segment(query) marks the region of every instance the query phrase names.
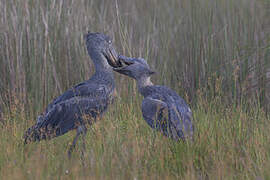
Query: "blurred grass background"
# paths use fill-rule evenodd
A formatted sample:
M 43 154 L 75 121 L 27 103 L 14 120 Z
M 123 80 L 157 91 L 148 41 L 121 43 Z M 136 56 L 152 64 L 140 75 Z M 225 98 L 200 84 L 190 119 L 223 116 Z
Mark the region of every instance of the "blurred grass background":
M 239 179 L 270 179 L 270 157 L 269 132 L 270 126 L 268 113 L 270 109 L 270 4 L 268 0 L 182 0 L 160 1 L 156 0 L 140 1 L 124 0 L 112 1 L 76 0 L 22 1 L 16 0 L 12 1 L 0 0 L 0 159 L 0 176 L 4 179 L 74 179 L 86 178 L 101 179 Z M 141 96 L 137 92 L 134 81 L 115 73 L 119 98 L 102 120 L 94 125 L 87 135 L 86 167 L 83 167 L 80 158 L 80 145 L 75 152 L 72 160 L 68 161 L 66 149 L 75 133 L 69 133 L 63 136 L 47 142 L 35 143 L 24 147 L 22 141 L 23 132 L 35 122 L 36 116 L 43 111 L 50 101 L 70 87 L 89 78 L 94 71 L 92 63 L 87 53 L 83 36 L 87 31 L 102 32 L 111 36 L 119 53 L 129 56 L 144 57 L 158 73 L 152 77 L 154 83 L 169 86 L 178 92 L 191 106 L 194 112 L 195 140 L 193 144 L 176 143 L 152 131 L 143 120 L 140 111 Z

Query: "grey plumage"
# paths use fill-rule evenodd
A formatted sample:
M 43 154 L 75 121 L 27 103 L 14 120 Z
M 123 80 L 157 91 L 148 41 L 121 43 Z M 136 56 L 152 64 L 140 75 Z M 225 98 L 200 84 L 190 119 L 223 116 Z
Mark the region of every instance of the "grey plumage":
M 49 104 L 44 113 L 38 116 L 36 124 L 27 130 L 24 137 L 25 139 L 25 143 L 32 141 L 39 141 L 43 139 L 50 139 L 64 134 L 73 129 L 77 129 L 77 134 L 69 151 L 69 154 L 76 143 L 76 141 L 80 134 L 86 134 L 86 123 L 91 124 L 101 117 L 106 110 L 109 104 L 112 103 L 114 96 L 115 86 L 112 68 L 111 65 L 116 67 L 117 57 L 118 56 L 111 43 L 111 39 L 106 35 L 99 33 L 88 33 L 85 37 L 88 53 L 93 61 L 95 66 L 95 74 L 89 79 L 73 87 L 65 92 L 60 96 L 53 100 L 53 102 Z
M 136 79 L 139 91 L 144 97 L 141 108 L 143 116 L 146 121 L 151 128 L 156 129 L 160 131 L 165 135 L 177 140 L 181 139 L 184 140 L 188 139 L 192 139 L 193 135 L 192 114 L 191 110 L 183 99 L 174 91 L 165 86 L 153 85 L 150 79 L 150 77 L 154 72 L 150 70 L 149 66 L 144 59 L 140 58 L 128 58 L 124 56 L 119 56 L 120 66 L 114 69 L 115 71 L 133 78 Z

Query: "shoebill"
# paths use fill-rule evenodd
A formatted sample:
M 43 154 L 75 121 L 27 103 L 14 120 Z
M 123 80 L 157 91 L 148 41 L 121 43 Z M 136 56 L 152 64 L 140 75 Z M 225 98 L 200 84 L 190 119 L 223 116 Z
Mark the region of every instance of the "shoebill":
M 25 144 L 34 141 L 39 141 L 45 139 L 47 140 L 56 137 L 60 136 L 72 130 L 78 130 L 72 144 L 68 151 L 69 156 L 75 146 L 79 136 L 83 134 L 83 145 L 84 143 L 84 137 L 86 133 L 86 124 L 91 124 L 101 117 L 113 100 L 115 92 L 115 85 L 112 67 L 117 67 L 118 60 L 117 62 L 118 55 L 113 46 L 111 38 L 101 33 L 89 33 L 85 35 L 85 39 L 88 53 L 92 60 L 95 67 L 95 73 L 91 78 L 72 87 L 51 102 L 43 113 L 37 118 L 37 122 L 27 130 L 24 136 Z
M 137 83 L 138 91 L 142 94 L 144 98 L 142 102 L 141 108 L 143 117 L 150 127 L 157 130 L 161 131 L 164 135 L 172 138 L 177 141 L 181 139 L 182 140 L 192 139 L 193 135 L 192 114 L 191 110 L 185 101 L 176 92 L 165 86 L 155 85 L 151 82 L 150 76 L 155 73 L 149 68 L 147 63 L 144 59 L 140 58 L 130 58 L 123 56 L 119 56 L 119 60 L 118 64 L 120 64 L 116 69 L 114 66 L 113 70 L 117 72 L 125 75 L 135 79 Z

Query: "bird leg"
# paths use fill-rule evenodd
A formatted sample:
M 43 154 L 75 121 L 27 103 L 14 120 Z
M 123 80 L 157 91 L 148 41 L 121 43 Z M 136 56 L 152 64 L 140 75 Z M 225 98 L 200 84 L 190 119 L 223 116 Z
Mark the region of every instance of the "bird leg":
M 81 158 L 83 167 L 85 167 L 85 162 L 84 164 L 85 157 L 84 153 L 86 149 L 85 142 L 86 130 L 87 130 L 85 126 L 81 126 L 83 127 L 82 130 L 82 143 Z
M 84 139 L 86 132 L 86 127 L 83 125 L 81 125 L 77 127 L 77 132 L 75 137 L 73 141 L 71 146 L 70 147 L 68 151 L 68 155 L 69 159 L 71 158 L 71 154 L 73 150 L 74 149 L 78 139 L 81 134 L 83 134 L 83 149 L 85 149 L 85 137 Z

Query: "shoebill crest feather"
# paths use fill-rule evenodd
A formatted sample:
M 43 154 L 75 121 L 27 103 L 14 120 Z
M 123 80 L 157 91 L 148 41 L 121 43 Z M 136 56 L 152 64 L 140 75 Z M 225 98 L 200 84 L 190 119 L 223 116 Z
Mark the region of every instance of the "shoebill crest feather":
M 180 140 L 192 140 L 193 136 L 192 114 L 191 110 L 187 104 L 176 92 L 165 86 L 153 85 L 149 77 L 154 73 L 149 67 L 147 63 L 144 59 L 140 58 L 130 58 L 123 56 L 119 56 L 119 62 L 120 66 L 112 68 L 117 72 L 126 75 L 136 80 L 139 91 L 144 97 L 141 107 L 142 111 L 143 117 L 148 124 L 151 128 L 156 129 L 160 131 L 166 136 L 170 137 L 176 141 Z
M 95 66 L 95 73 L 91 78 L 74 86 L 52 101 L 41 115 L 37 117 L 37 122 L 25 132 L 24 139 L 25 144 L 35 141 L 39 141 L 45 139 L 49 139 L 60 136 L 72 130 L 77 130 L 77 133 L 69 150 L 69 156 L 76 143 L 78 137 L 82 134 L 84 139 L 86 131 L 86 124 L 92 124 L 99 118 L 100 118 L 107 108 L 112 103 L 114 96 L 115 86 L 112 67 L 118 67 L 118 56 L 114 48 L 110 37 L 100 33 L 89 33 L 84 36 L 86 42 L 87 50 Z

